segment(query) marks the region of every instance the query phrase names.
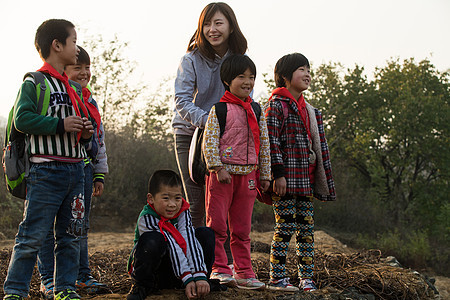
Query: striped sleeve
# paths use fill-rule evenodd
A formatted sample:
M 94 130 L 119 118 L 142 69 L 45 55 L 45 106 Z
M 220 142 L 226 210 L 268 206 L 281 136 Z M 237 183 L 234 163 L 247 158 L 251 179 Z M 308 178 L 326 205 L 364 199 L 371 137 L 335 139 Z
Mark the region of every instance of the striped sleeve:
M 199 277 L 205 277 L 204 279 L 206 280 L 206 275 L 207 271 L 206 266 L 204 262 L 204 256 L 202 248 L 199 242 L 195 236 L 195 230 L 193 226 L 190 212 L 187 210 L 181 214 L 178 220 L 177 228 L 180 232 L 184 238 L 187 244 L 187 249 L 186 256 L 190 271 L 194 278 L 194 280 L 199 280 Z

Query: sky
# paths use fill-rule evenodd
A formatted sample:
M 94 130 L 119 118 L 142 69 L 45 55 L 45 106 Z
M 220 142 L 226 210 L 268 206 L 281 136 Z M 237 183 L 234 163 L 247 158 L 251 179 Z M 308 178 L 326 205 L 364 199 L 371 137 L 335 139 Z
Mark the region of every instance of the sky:
M 450 0 L 259 0 L 230 0 L 225 2 L 232 7 L 237 17 L 241 30 L 248 40 L 248 54 L 256 64 L 258 72 L 254 96 L 266 91 L 261 74 L 266 73 L 273 74 L 273 68 L 277 60 L 285 54 L 300 52 L 308 58 L 313 68 L 323 63 L 334 62 L 342 63 L 345 68 L 353 68 L 356 64 L 364 67 L 369 78 L 376 67 L 384 67 L 390 59 L 404 60 L 413 57 L 418 61 L 428 58 L 441 72 L 450 69 Z M 195 0 L 131 0 L 125 1 L 107 0 L 73 1 L 50 0 L 36 1 L 24 0 L 18 1 L 0 0 L 0 55 L 4 69 L 1 75 L 0 116 L 6 117 L 14 102 L 24 74 L 42 67 L 42 62 L 34 46 L 34 36 L 37 28 L 45 19 L 60 18 L 70 20 L 78 31 L 78 44 L 82 46 L 89 37 L 101 35 L 105 41 L 116 36 L 129 44 L 124 56 L 137 64 L 136 76 L 151 87 L 155 87 L 165 79 L 174 77 L 179 63 L 186 50 L 188 42 L 195 30 L 201 10 L 211 1 Z

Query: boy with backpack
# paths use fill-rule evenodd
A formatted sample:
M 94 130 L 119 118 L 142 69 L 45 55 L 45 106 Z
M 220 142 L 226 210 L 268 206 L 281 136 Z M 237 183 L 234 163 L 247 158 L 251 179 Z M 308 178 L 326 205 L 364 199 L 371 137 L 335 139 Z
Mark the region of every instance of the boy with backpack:
M 90 293 L 98 293 L 107 292 L 107 286 L 94 278 L 89 267 L 88 239 L 89 221 L 92 196 L 101 196 L 104 188 L 104 179 L 108 169 L 106 150 L 104 139 L 104 131 L 103 126 L 96 102 L 93 98 L 89 83 L 91 77 L 90 66 L 90 58 L 88 52 L 78 45 L 80 51 L 78 57 L 77 64 L 66 66 L 65 71 L 69 79 L 81 85 L 84 102 L 92 118 L 94 129 L 94 134 L 89 144 L 85 145 L 88 156 L 84 159 L 86 165 L 84 169 L 85 183 L 85 218 L 86 230 L 80 241 L 80 262 L 77 282 L 75 287 L 83 289 Z M 53 294 L 54 282 L 53 278 L 54 268 L 54 237 L 52 229 L 47 236 L 46 240 L 40 250 L 38 256 L 38 265 L 41 278 L 40 293 L 42 298 L 47 299 L 53 299 Z
M 28 294 L 31 277 L 36 261 L 37 253 L 50 228 L 54 228 L 56 242 L 55 253 L 55 299 L 80 299 L 75 290 L 75 283 L 78 274 L 79 256 L 79 237 L 85 233 L 84 214 L 84 158 L 86 154 L 84 146 L 90 139 L 93 133 L 93 128 L 88 111 L 73 87 L 64 71 L 64 66 L 76 63 L 79 50 L 76 44 L 77 37 L 74 25 L 70 21 L 59 19 L 51 19 L 42 23 L 37 30 L 35 38 L 35 46 L 44 62 L 43 68 L 37 70 L 44 74 L 49 96 L 45 115 L 39 114 L 37 107 L 37 95 L 35 81 L 31 78 L 26 78 L 18 94 L 14 109 L 14 122 L 17 130 L 26 134 L 29 141 L 30 171 L 27 180 L 27 192 L 23 219 L 19 226 L 4 286 L 5 299 L 24 299 Z

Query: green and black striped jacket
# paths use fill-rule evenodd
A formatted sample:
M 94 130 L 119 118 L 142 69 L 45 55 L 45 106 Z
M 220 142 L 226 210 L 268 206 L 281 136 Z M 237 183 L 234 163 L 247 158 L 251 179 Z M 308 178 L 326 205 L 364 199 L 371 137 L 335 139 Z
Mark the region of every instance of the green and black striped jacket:
M 31 157 L 40 157 L 58 161 L 73 162 L 79 161 L 85 157 L 86 153 L 83 145 L 86 141 L 81 140 L 77 143 L 77 135 L 73 132 L 65 132 L 64 127 L 64 118 L 76 115 L 75 111 L 72 106 L 72 102 L 63 83 L 57 79 L 48 74 L 44 73 L 47 89 L 50 89 L 50 94 L 47 113 L 42 115 L 37 112 L 37 94 L 34 80 L 30 77 L 26 78 L 23 83 L 17 97 L 14 110 L 14 120 L 16 129 L 28 135 L 30 142 L 29 152 Z

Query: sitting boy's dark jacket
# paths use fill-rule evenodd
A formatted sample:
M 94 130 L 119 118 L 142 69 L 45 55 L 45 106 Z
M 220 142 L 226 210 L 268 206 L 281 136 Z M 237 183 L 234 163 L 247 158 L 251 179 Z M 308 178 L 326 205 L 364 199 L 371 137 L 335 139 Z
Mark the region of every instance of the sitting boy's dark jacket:
M 147 203 L 141 212 L 136 226 L 134 244 L 138 242 L 140 235 L 146 232 L 153 231 L 162 233 L 166 239 L 173 270 L 176 277 L 178 277 L 185 285 L 191 281 L 206 280 L 207 269 L 204 262 L 204 258 L 202 248 L 195 236 L 195 230 L 192 224 L 191 216 L 189 210 L 189 204 L 183 199 L 182 207 L 178 213 L 172 218 L 168 220 L 162 217 Z

